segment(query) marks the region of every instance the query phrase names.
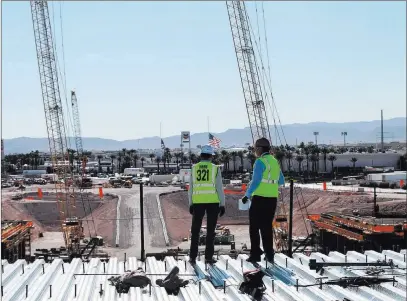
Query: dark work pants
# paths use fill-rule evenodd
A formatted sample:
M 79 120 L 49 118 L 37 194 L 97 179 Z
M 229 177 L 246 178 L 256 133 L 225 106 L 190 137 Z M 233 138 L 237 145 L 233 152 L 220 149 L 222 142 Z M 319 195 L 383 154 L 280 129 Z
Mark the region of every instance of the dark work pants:
M 270 259 L 274 258 L 273 241 L 273 230 L 272 225 L 277 205 L 277 198 L 269 198 L 258 196 L 253 196 L 251 201 L 251 205 L 249 211 L 249 230 L 251 246 L 251 256 L 255 257 L 259 257 L 263 252 L 260 247 L 260 233 L 262 239 L 264 251 L 269 260 Z
M 219 211 L 219 203 L 213 203 L 209 204 L 197 204 L 193 205 L 193 214 L 191 230 L 190 258 L 196 259 L 198 253 L 199 235 L 201 228 L 203 219 L 206 211 L 207 217 L 207 229 L 206 240 L 205 259 L 212 259 L 214 252 L 214 244 L 215 232 Z

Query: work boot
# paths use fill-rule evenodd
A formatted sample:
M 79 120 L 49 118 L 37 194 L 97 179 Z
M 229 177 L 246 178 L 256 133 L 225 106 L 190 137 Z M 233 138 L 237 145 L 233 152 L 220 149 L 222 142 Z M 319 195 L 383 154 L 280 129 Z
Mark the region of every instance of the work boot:
M 266 255 L 264 258 L 264 260 L 270 262 L 270 263 L 274 264 L 274 256 L 272 255 Z
M 216 263 L 218 261 L 216 259 L 212 258 L 208 259 L 205 259 L 205 263 L 207 264 L 211 264 L 212 265 Z
M 259 256 L 254 256 L 250 255 L 246 260 L 248 262 L 254 263 L 259 262 L 261 261 L 261 257 Z
M 196 265 L 196 259 L 195 258 L 191 258 L 190 257 L 189 262 L 192 266 Z

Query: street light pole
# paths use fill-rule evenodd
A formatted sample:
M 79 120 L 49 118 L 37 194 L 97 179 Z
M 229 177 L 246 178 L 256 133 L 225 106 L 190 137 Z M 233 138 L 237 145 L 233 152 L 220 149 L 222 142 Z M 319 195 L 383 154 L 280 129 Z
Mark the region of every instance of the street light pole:
M 319 132 L 313 132 L 313 133 L 315 137 L 315 145 L 317 146 L 318 145 L 317 141 L 317 137 L 319 134 Z
M 344 147 L 346 147 L 346 140 L 347 132 L 345 131 L 346 132 L 341 132 L 341 134 L 344 138 Z

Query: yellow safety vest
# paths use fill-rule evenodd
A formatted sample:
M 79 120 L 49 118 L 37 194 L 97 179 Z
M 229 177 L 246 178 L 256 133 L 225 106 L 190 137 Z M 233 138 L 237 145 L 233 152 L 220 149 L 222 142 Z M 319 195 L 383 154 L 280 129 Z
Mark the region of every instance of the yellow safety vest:
M 278 182 L 280 175 L 280 167 L 279 163 L 275 158 L 275 157 L 269 154 L 267 154 L 258 158 L 266 167 L 262 175 L 262 181 L 252 195 L 255 196 L 255 195 L 265 197 L 278 197 L 279 192 L 278 189 Z
M 214 163 L 202 161 L 192 166 L 192 175 L 193 179 L 192 188 L 192 203 L 196 204 L 219 203 L 220 201 L 216 189 L 216 179 L 218 171 L 218 168 Z

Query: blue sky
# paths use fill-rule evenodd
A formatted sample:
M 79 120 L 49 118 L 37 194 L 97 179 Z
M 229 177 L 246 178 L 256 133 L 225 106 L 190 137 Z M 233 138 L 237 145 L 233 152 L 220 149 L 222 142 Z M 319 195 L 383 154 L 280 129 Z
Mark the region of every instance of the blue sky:
M 210 116 L 210 130 L 216 133 L 231 128 L 242 128 L 248 126 L 247 118 L 225 2 L 70 2 L 49 4 L 50 12 L 54 6 L 56 39 L 59 55 L 62 59 L 59 9 L 62 4 L 63 28 L 67 90 L 75 89 L 78 97 L 83 136 L 111 138 L 120 140 L 159 135 L 162 121 L 162 137 L 179 134 L 183 130 L 207 132 L 207 116 Z M 339 122 L 380 119 L 380 109 L 384 109 L 385 118 L 406 116 L 406 2 L 384 2 L 264 2 L 271 67 L 273 91 L 282 124 L 320 121 Z M 29 2 L 2 2 L 2 138 L 25 137 L 46 137 L 46 131 Z M 255 29 L 254 3 L 247 3 Z

